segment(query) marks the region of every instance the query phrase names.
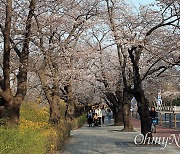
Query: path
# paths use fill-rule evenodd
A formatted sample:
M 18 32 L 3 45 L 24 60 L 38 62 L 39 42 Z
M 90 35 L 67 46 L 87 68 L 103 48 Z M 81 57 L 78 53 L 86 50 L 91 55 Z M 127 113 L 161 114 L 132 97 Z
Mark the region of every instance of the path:
M 157 125 L 156 128 L 156 133 L 153 133 L 153 136 L 156 137 L 166 137 L 166 138 L 171 136 L 173 133 L 177 138 L 179 137 L 178 145 L 180 146 L 180 138 L 179 134 L 180 136 L 180 131 L 178 130 L 166 127 Z M 133 119 L 132 121 L 134 128 L 138 131 L 140 131 L 140 120 L 138 120 L 134 118 L 131 119 Z M 172 145 L 180 150 L 180 147 L 178 148 L 175 142 L 173 142 Z
M 139 132 L 119 132 L 123 128 L 119 126 L 110 126 L 106 124 L 105 124 L 101 126 L 103 127 L 90 127 L 90 128 L 86 125 L 85 125 L 81 128 L 77 130 L 74 130 L 71 135 L 71 139 L 68 142 L 64 148 L 65 149 L 59 153 L 68 154 L 132 154 L 136 153 L 143 154 L 153 154 L 157 153 L 168 154 L 174 153 L 172 154 L 178 154 L 180 153 L 180 149 L 176 147 L 171 146 L 167 146 L 164 150 L 163 147 L 159 145 L 153 145 L 149 146 L 141 145 L 136 145 L 134 144 L 134 140 L 135 136 L 139 134 Z M 139 122 L 138 120 L 134 120 L 133 124 L 136 128 L 137 131 L 139 126 L 140 128 Z

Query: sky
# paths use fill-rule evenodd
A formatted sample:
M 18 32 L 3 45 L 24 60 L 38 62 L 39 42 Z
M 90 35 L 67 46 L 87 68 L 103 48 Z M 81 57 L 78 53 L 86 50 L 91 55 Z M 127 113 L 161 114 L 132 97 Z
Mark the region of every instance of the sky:
M 129 2 L 133 4 L 137 7 L 141 5 L 145 5 L 150 4 L 155 2 L 155 0 L 128 0 Z

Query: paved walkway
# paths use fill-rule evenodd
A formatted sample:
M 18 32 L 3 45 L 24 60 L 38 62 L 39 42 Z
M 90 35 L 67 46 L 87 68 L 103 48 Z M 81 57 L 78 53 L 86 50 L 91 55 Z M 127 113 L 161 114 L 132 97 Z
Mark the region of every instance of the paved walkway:
M 59 153 L 68 154 L 133 154 L 137 153 L 142 154 L 153 154 L 157 153 L 168 154 L 179 154 L 180 152 L 180 148 L 178 148 L 174 146 L 170 146 L 168 145 L 164 150 L 162 145 L 135 145 L 134 143 L 134 139 L 139 133 L 140 124 L 139 120 L 133 119 L 132 119 L 136 132 L 123 132 L 119 131 L 124 127 L 118 126 L 113 126 L 106 124 L 102 125 L 102 127 L 89 127 L 85 125 L 81 128 L 72 132 L 71 137 L 67 144 L 65 145 L 64 150 Z
M 172 144 L 173 147 L 174 145 L 174 147 L 179 149 L 180 151 L 180 136 L 179 136 L 180 134 L 180 130 L 172 129 L 170 128 L 157 125 L 156 128 L 156 133 L 153 133 L 153 136 L 156 137 L 165 137 L 165 138 L 169 137 L 173 134 L 175 135 L 178 142 L 179 148 L 177 146 L 175 140 Z M 133 118 L 132 117 L 132 122 L 133 126 L 135 129 L 135 130 L 140 132 L 140 120 Z M 178 139 L 179 138 L 179 141 Z

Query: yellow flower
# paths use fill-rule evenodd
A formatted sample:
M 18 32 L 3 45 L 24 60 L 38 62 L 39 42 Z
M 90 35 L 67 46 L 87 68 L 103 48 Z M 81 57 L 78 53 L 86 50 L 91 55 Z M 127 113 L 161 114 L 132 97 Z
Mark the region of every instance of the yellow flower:
M 57 135 L 57 133 L 55 129 L 51 128 L 48 129 L 42 133 L 42 136 L 49 137 L 49 136 L 54 137 L 58 136 Z
M 50 145 L 53 150 L 55 146 L 51 144 L 52 145 Z
M 31 128 L 34 129 L 39 129 L 43 127 L 48 125 L 48 123 L 44 122 L 33 122 L 29 120 L 27 120 L 23 118 L 20 119 L 20 124 L 19 128 L 21 131 L 25 131 L 23 130 Z

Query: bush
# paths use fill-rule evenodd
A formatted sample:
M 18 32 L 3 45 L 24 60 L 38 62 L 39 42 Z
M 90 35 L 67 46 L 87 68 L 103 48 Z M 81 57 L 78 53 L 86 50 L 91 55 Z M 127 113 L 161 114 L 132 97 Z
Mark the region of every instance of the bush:
M 47 148 L 49 144 L 49 138 L 56 135 L 56 131 L 54 127 L 51 126 L 48 122 L 49 115 L 47 107 L 39 108 L 39 105 L 36 103 L 26 103 L 21 106 L 20 113 L 20 125 L 13 128 L 0 127 L 0 137 L 1 141 L 0 144 L 0 153 L 17 154 L 27 153 L 28 154 L 42 154 L 47 152 Z
M 83 125 L 86 121 L 86 116 L 84 115 L 77 118 L 72 121 L 66 121 L 62 119 L 59 125 L 57 126 L 53 126 L 48 123 L 49 117 L 48 107 L 40 107 L 38 103 L 26 103 L 21 106 L 20 115 L 20 125 L 16 127 L 9 129 L 5 127 L 0 127 L 0 153 L 17 154 L 23 154 L 21 153 L 32 154 L 55 153 L 62 148 L 63 145 L 65 141 L 70 135 L 70 133 L 72 129 L 76 129 Z M 63 117 L 64 116 L 64 112 L 61 111 L 61 116 Z M 62 109 L 65 110 L 65 105 L 62 103 L 63 104 Z
M 72 127 L 73 129 L 77 129 L 81 127 L 81 126 L 87 122 L 87 119 L 85 114 L 81 116 L 76 118 L 77 119 L 74 119 L 72 123 Z
M 15 128 L 13 129 L 8 129 L 0 127 L 0 136 L 1 140 L 0 147 L 0 153 L 17 154 L 28 153 L 26 154 L 35 153 L 45 153 L 46 151 L 46 138 L 44 138 L 41 134 L 41 132 L 35 129 L 33 129 L 25 130 L 24 132 L 20 132 L 19 130 Z
M 46 153 L 46 147 L 48 139 L 48 137 L 43 135 L 46 131 L 47 132 L 50 127 L 47 122 L 48 113 L 43 109 L 39 110 L 35 109 L 36 108 L 33 103 L 33 105 L 25 105 L 23 104 L 20 111 L 21 115 L 20 121 L 20 125 L 13 128 L 0 127 L 0 140 L 1 138 L 0 147 L 0 153 L 17 154 L 27 153 L 28 154 L 32 153 L 39 154 Z

